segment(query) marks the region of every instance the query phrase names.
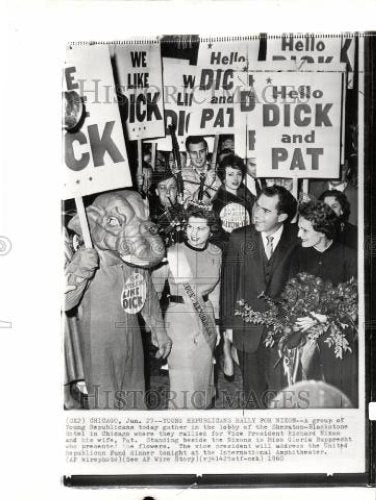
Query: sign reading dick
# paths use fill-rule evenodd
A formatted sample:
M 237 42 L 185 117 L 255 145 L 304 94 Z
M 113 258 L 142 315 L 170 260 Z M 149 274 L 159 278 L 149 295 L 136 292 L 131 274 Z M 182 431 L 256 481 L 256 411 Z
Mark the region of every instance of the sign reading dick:
M 117 188 L 128 187 L 132 185 L 121 122 L 115 90 L 109 50 L 108 46 L 77 45 L 67 48 L 66 61 L 63 82 L 63 96 L 65 120 L 64 142 L 65 166 L 63 199 L 83 196 Z
M 164 116 L 162 82 L 162 67 L 160 43 L 156 42 L 144 45 L 140 44 L 119 45 L 115 50 L 116 64 L 120 86 L 119 90 L 121 95 L 120 100 L 126 123 L 129 140 L 155 138 L 164 136 Z
M 249 83 L 252 87 L 250 100 L 253 104 L 247 113 L 248 155 L 256 158 L 258 177 L 337 178 L 339 174 L 340 155 L 342 93 L 342 82 L 343 74 L 339 72 L 282 72 L 252 72 L 248 73 Z
M 194 88 L 196 77 L 196 70 L 195 66 L 190 66 L 188 61 L 169 58 L 163 58 L 163 77 L 164 99 L 165 137 L 154 141 L 158 144 L 158 150 L 172 151 L 172 142 L 168 126 L 173 125 L 176 127 L 176 135 L 180 150 L 185 150 L 185 142 L 186 138 L 189 134 L 189 128 L 190 114 L 193 107 Z
M 239 105 L 243 101 L 248 89 L 247 80 L 247 69 L 249 62 L 257 60 L 259 40 L 247 40 L 227 44 L 211 42 L 201 44 L 198 56 L 197 76 L 195 83 L 194 106 L 189 125 L 189 132 L 194 135 L 234 134 L 245 126 L 245 109 Z

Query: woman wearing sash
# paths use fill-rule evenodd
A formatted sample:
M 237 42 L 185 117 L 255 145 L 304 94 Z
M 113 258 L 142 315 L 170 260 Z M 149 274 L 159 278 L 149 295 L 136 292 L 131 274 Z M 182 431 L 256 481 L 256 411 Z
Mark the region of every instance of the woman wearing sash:
M 170 385 L 169 409 L 202 409 L 209 408 L 215 395 L 213 357 L 218 335 L 216 320 L 219 316 L 219 292 L 221 261 L 221 250 L 208 240 L 218 228 L 217 220 L 214 213 L 206 208 L 191 207 L 187 212 L 186 236 L 185 241 L 168 249 L 168 263 L 153 273 L 153 281 L 157 291 L 162 292 L 167 278 L 170 290 L 169 303 L 165 316 L 165 326 L 173 342 L 173 347 L 168 358 Z

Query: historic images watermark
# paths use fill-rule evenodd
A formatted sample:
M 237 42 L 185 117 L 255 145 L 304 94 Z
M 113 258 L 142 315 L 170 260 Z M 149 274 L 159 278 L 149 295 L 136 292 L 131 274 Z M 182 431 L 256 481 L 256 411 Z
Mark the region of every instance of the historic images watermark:
M 182 391 L 178 392 L 167 389 L 150 389 L 146 391 L 134 390 L 125 391 L 121 390 L 115 391 L 105 390 L 101 391 L 99 385 L 94 385 L 93 392 L 90 392 L 84 397 L 91 401 L 91 409 L 100 410 L 131 410 L 140 408 L 140 404 L 144 404 L 149 410 L 160 409 L 162 403 L 167 401 L 170 408 L 180 409 L 205 409 L 206 402 L 205 391 Z M 252 391 L 248 392 L 237 390 L 231 393 L 225 389 L 217 390 L 216 400 L 213 409 L 240 409 L 244 408 L 251 409 L 307 409 L 319 407 L 316 387 L 312 390 L 307 387 L 303 388 L 296 390 L 288 388 L 280 391 L 269 389 L 260 395 Z M 351 407 L 351 404 L 343 394 L 333 392 L 329 395 L 335 407 Z M 179 400 L 179 406 L 176 405 L 176 400 Z M 183 405 L 181 403 L 183 397 Z
M 10 239 L 8 237 L 4 236 L 0 236 L 0 256 L 5 256 L 9 254 L 12 249 L 12 243 Z

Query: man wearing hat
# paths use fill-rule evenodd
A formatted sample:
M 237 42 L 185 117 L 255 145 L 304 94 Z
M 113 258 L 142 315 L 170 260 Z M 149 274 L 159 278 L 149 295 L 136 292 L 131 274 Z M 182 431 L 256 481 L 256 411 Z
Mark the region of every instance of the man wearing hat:
M 179 232 L 181 220 L 181 209 L 177 202 L 177 181 L 171 170 L 167 169 L 161 172 L 156 171 L 153 176 L 151 189 L 152 193 L 150 200 L 150 219 L 157 224 L 161 235 L 166 245 L 169 246 L 175 242 L 179 236 Z

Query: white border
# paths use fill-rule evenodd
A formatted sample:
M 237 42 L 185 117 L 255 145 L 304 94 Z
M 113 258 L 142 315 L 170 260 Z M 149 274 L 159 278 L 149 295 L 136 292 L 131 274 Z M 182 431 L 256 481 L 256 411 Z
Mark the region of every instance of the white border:
M 59 342 L 59 319 L 56 314 L 61 300 L 57 292 L 60 266 L 55 260 L 60 251 L 58 194 L 60 183 L 58 174 L 60 163 L 60 104 L 59 97 L 61 64 L 66 40 L 93 39 L 115 40 L 143 34 L 148 35 L 176 32 L 197 33 L 202 36 L 219 33 L 233 35 L 267 32 L 306 31 L 334 32 L 375 29 L 376 5 L 373 1 L 356 0 L 346 2 L 317 0 L 313 2 L 291 1 L 224 1 L 108 2 L 14 0 L 1 3 L 0 22 L 2 74 L 0 84 L 3 107 L 0 122 L 1 169 L 0 200 L 0 234 L 8 236 L 13 244 L 12 252 L 0 260 L 1 286 L 0 290 L 1 318 L 12 322 L 12 329 L 0 331 L 0 371 L 2 408 L 0 433 L 2 453 L 5 465 L 2 490 L 5 498 L 86 498 L 141 498 L 146 494 L 165 499 L 177 495 L 193 495 L 193 490 L 176 492 L 155 490 L 141 491 L 88 491 L 63 489 L 60 484 L 63 454 L 62 438 L 63 418 L 61 408 L 62 353 Z M 374 491 L 362 489 L 326 490 L 331 498 L 350 499 L 354 497 L 374 498 Z M 234 495 L 245 498 L 250 493 L 229 491 L 214 493 L 219 498 Z M 266 489 L 252 492 L 258 498 L 266 498 L 279 491 Z M 304 495 L 308 500 L 324 495 L 321 489 L 311 491 L 304 489 Z M 290 499 L 301 498 L 302 490 L 283 491 Z M 195 497 L 208 496 L 208 491 L 194 491 Z

